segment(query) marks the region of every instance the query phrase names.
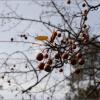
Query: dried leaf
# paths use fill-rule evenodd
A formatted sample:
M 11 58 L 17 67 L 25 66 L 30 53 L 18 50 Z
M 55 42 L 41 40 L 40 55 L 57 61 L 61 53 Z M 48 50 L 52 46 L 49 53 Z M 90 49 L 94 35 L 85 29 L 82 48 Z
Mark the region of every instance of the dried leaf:
M 48 36 L 39 36 L 35 37 L 36 40 L 45 41 L 43 40 L 48 40 Z

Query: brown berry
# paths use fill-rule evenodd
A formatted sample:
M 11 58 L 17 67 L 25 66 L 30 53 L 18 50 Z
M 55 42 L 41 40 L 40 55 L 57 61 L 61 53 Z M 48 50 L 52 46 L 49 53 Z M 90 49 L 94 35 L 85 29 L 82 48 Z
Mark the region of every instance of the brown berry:
M 63 69 L 60 69 L 59 72 L 63 72 Z
M 61 33 L 60 33 L 56 36 L 61 37 Z
M 55 59 L 59 59 L 60 58 L 60 54 L 58 52 L 55 56 Z
M 48 59 L 47 64 L 51 64 L 50 65 L 52 64 L 52 59 Z
M 76 69 L 75 72 L 76 74 L 80 74 L 81 70 L 80 69 Z
M 45 60 L 46 59 L 48 58 L 48 54 L 46 53 L 44 56 Z
M 76 65 L 76 63 L 77 63 L 75 59 L 72 59 L 71 62 L 72 65 Z
M 76 59 L 77 57 L 78 59 L 82 57 L 82 54 L 81 53 L 77 53 L 76 55 Z
M 85 7 L 87 5 L 84 3 L 83 2 L 82 7 Z
M 50 40 L 48 40 L 52 43 L 53 43 L 57 35 L 57 32 L 53 32 L 51 38 L 50 36 Z
M 50 64 L 45 64 L 44 69 L 46 72 L 51 72 L 51 68 Z
M 58 33 L 56 31 L 52 33 L 54 34 L 52 35 L 57 36 Z
M 44 69 L 45 63 L 41 62 L 38 66 L 39 69 L 42 70 Z
M 36 58 L 38 61 L 44 60 L 43 59 L 43 54 L 41 53 L 39 53 Z
M 68 53 L 63 53 L 62 56 L 63 59 L 67 59 L 68 57 Z
M 68 0 L 67 3 L 68 4 L 72 3 L 71 2 L 71 0 Z
M 78 60 L 78 62 L 81 66 L 82 65 L 85 63 L 84 58 L 83 60 L 82 58 Z

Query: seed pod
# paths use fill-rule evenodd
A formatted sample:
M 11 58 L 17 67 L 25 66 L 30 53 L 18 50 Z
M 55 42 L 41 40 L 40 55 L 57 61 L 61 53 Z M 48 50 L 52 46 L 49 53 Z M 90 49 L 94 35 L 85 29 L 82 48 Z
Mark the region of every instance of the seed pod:
M 44 69 L 46 72 L 51 72 L 51 66 L 49 64 L 45 64 Z
M 57 32 L 53 32 L 51 37 L 50 38 L 50 42 L 53 43 L 57 35 Z
M 45 63 L 41 62 L 38 66 L 39 69 L 42 70 L 44 69 Z
M 68 4 L 72 3 L 71 2 L 71 0 L 68 0 L 67 3 Z
M 68 57 L 68 53 L 63 53 L 62 56 L 63 59 L 67 59 Z
M 78 60 L 78 62 L 81 66 L 82 65 L 85 63 L 84 58 L 83 60 L 82 58 Z
M 48 59 L 47 64 L 51 64 L 50 65 L 52 64 L 52 59 Z
M 44 60 L 43 59 L 43 54 L 41 53 L 39 53 L 36 58 L 38 61 Z

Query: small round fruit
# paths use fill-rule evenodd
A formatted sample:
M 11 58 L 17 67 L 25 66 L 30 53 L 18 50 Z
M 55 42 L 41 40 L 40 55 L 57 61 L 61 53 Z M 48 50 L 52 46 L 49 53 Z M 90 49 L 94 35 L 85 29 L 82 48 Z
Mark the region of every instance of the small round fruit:
M 38 61 L 44 60 L 43 59 L 43 54 L 41 53 L 39 53 L 36 58 Z
M 58 33 L 57 32 L 53 32 L 53 35 L 56 36 L 57 36 Z
M 44 69 L 45 63 L 41 62 L 38 66 L 39 69 L 42 70 Z
M 67 2 L 67 4 L 70 4 L 72 2 L 69 0 Z
M 61 33 L 60 33 L 56 36 L 61 37 Z
M 46 72 L 51 72 L 51 68 L 50 64 L 45 64 L 44 69 Z
M 52 64 L 52 59 L 48 59 L 47 64 L 51 64 L 50 65 Z
M 85 63 L 84 58 L 83 60 L 82 58 L 78 60 L 78 62 L 81 66 L 82 65 Z
M 63 53 L 62 56 L 63 59 L 67 59 L 68 57 L 68 53 Z
M 63 72 L 63 69 L 60 69 L 59 72 Z
M 48 58 L 48 54 L 46 53 L 44 56 L 45 60 L 46 59 Z
M 55 59 L 59 59 L 60 58 L 60 54 L 58 52 L 55 56 Z
M 27 40 L 29 38 L 25 36 L 24 38 Z
M 80 74 L 81 70 L 80 69 L 76 69 L 75 72 L 75 74 Z
M 77 53 L 76 55 L 76 59 L 77 57 L 78 59 L 82 57 L 82 54 L 81 53 Z
M 76 65 L 77 61 L 74 59 L 72 59 L 71 62 L 72 65 Z
M 87 5 L 84 3 L 83 2 L 82 7 L 85 7 Z

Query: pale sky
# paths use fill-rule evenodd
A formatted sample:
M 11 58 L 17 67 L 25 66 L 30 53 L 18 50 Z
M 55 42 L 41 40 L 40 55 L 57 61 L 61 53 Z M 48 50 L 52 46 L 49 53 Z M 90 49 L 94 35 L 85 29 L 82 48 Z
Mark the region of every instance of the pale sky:
M 17 35 L 21 35 L 19 34 L 24 33 L 27 35 L 28 33 L 32 35 L 32 36 L 41 35 L 50 35 L 50 32 L 41 25 L 36 23 L 26 22 L 25 21 L 21 22 L 20 23 L 16 20 L 7 20 L 1 21 L 0 19 L 0 41 L 11 41 L 9 40 L 13 37 L 15 41 L 19 41 L 23 40 Z M 21 16 L 27 18 L 35 19 L 38 18 L 41 13 L 42 9 L 31 0 L 0 0 L 0 16 Z M 0 42 L 0 53 L 5 52 L 9 54 L 14 52 L 18 50 L 20 51 L 24 51 L 30 59 L 34 58 L 34 57 L 37 53 L 40 50 L 28 51 L 27 51 L 30 46 L 33 46 L 29 44 L 18 43 L 14 43 Z M 91 30 L 91 34 L 93 34 L 94 33 L 99 35 L 100 29 L 100 8 L 97 12 L 96 10 L 95 13 L 90 13 L 88 22 L 86 22 L 92 26 Z M 16 99 L 13 96 L 11 97 L 12 92 L 11 94 L 8 90 L 8 92 L 3 91 L 5 92 L 0 91 L 0 94 L 5 96 L 5 100 L 6 99 L 12 100 L 10 98 L 17 100 L 17 96 Z M 64 99 L 64 95 L 61 96 L 61 94 L 63 94 L 67 92 L 69 90 L 62 90 L 61 92 L 55 95 L 55 97 L 59 96 L 60 98 L 54 100 L 61 100 L 62 97 Z M 58 76 L 58 74 L 54 74 L 54 76 L 52 76 L 52 80 L 49 82 L 53 83 L 55 81 L 52 81 L 57 79 L 60 80 L 60 78 L 63 78 L 63 75 Z M 1 79 L 0 81 L 1 81 L 0 85 L 5 84 L 3 85 L 7 88 L 8 86 L 9 85 L 4 82 L 4 84 Z M 31 41 L 34 42 L 34 38 L 30 37 L 28 40 L 24 40 L 27 42 L 27 41 Z M 1 57 L 5 58 L 7 56 L 4 53 L 2 54 L 0 54 L 0 59 Z M 21 100 L 22 96 L 19 95 L 18 100 Z M 41 86 L 39 86 L 35 88 L 37 89 L 35 90 L 40 89 Z M 67 75 L 69 74 L 69 70 L 68 72 L 69 66 L 67 69 Z M 42 81 L 42 85 L 44 85 L 45 81 L 45 79 L 43 83 Z M 58 20 L 54 18 L 56 20 L 52 22 L 56 22 Z M 15 58 L 18 57 L 22 57 L 16 55 Z M 41 100 L 39 98 L 35 100 Z M 98 1 L 100 2 L 100 0 L 95 0 Z M 12 63 L 15 63 L 13 60 Z M 19 24 L 17 26 L 17 22 Z M 63 87 L 63 85 L 60 86 Z M 60 91 L 59 88 L 58 91 Z M 0 63 L 2 62 L 1 60 Z M 74 10 L 76 10 L 75 8 Z M 96 24 L 96 28 L 95 26 Z M 1 67 L 1 63 L 0 65 Z M 15 13 L 12 13 L 13 12 Z M 32 26 L 29 26 L 30 25 Z

